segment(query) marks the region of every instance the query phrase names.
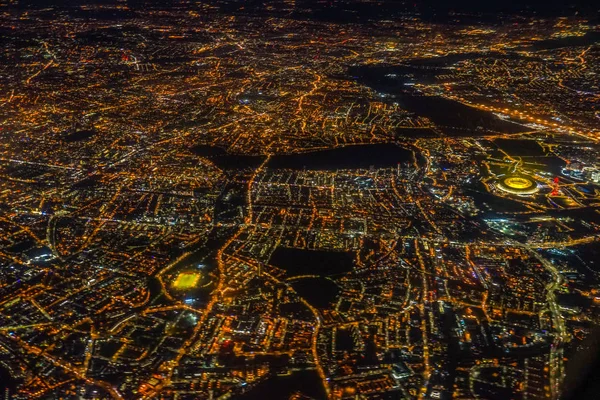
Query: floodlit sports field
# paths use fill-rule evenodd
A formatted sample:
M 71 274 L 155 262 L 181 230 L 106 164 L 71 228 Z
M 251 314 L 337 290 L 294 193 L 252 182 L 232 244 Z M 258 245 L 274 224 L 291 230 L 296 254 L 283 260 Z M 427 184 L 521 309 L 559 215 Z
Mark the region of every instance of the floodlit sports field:
M 178 290 L 185 290 L 190 289 L 196 286 L 201 276 L 199 273 L 191 272 L 181 272 L 178 276 L 173 284 L 173 287 Z

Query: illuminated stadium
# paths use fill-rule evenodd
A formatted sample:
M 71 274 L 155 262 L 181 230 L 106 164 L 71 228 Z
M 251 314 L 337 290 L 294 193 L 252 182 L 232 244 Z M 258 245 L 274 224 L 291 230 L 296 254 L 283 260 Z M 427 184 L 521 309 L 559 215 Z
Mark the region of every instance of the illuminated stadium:
M 512 194 L 521 195 L 530 195 L 535 193 L 539 190 L 535 181 L 531 178 L 524 176 L 517 176 L 512 175 L 501 178 L 497 184 L 497 187 L 501 190 Z

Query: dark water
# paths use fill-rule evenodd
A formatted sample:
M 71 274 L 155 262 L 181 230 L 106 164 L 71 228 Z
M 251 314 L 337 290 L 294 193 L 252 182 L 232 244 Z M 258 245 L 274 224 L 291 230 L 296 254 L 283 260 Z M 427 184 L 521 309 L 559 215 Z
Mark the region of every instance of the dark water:
M 260 384 L 252 390 L 239 397 L 241 399 L 245 400 L 284 399 L 288 399 L 295 393 L 299 392 L 310 398 L 317 399 L 326 399 L 326 394 L 323 389 L 322 383 L 316 371 L 312 370 L 295 371 L 289 376 L 273 376 L 266 381 Z
M 433 66 L 403 65 L 393 65 L 373 66 L 369 65 L 353 66 L 349 67 L 347 71 L 347 76 L 380 92 L 390 94 L 399 94 L 410 89 L 406 83 L 425 82 L 434 82 L 437 76 L 447 72 L 445 63 L 439 58 L 433 59 L 434 61 L 440 63 Z
M 412 112 L 418 115 L 427 117 L 433 121 L 436 125 L 440 125 L 440 129 L 446 134 L 450 136 L 476 136 L 483 135 L 487 132 L 516 133 L 526 131 L 524 127 L 498 118 L 494 114 L 467 106 L 455 101 L 439 97 L 427 96 L 402 95 L 396 99 L 401 108 Z
M 278 247 L 274 252 L 269 263 L 279 268 L 286 270 L 288 276 L 311 275 L 328 276 L 346 273 L 352 269 L 353 265 L 353 256 L 347 252 L 341 252 L 317 250 L 308 250 L 284 247 Z
M 298 154 L 282 155 L 277 155 L 271 158 L 267 165 L 269 168 L 280 169 L 294 169 L 325 170 L 348 169 L 369 168 L 372 166 L 376 168 L 392 167 L 402 163 L 411 163 L 413 160 L 413 152 L 393 144 L 374 144 L 370 145 L 353 145 L 332 149 Z
M 371 66 L 367 65 L 349 68 L 348 76 L 360 83 L 390 96 L 403 109 L 431 119 L 446 134 L 450 136 L 478 136 L 489 132 L 516 133 L 526 131 L 526 127 L 500 119 L 490 112 L 479 110 L 449 99 L 435 96 L 422 96 L 406 83 L 435 81 L 437 76 L 445 73 L 444 64 L 452 64 L 453 58 L 446 60 L 435 59 L 430 62 L 438 63 L 433 66 Z
M 256 169 L 264 161 L 265 157 L 263 156 L 229 154 L 222 148 L 217 146 L 203 145 L 196 145 L 189 150 L 196 155 L 207 158 L 217 166 L 222 169 Z
M 395 130 L 396 138 L 405 138 L 409 139 L 424 138 L 433 138 L 441 136 L 431 129 L 427 128 L 399 128 Z
M 96 133 L 92 130 L 80 130 L 82 131 L 78 131 L 67 134 L 64 138 L 64 141 L 69 143 L 83 141 L 92 138 L 95 134 Z
M 490 59 L 500 59 L 510 57 L 504 54 L 498 53 L 459 53 L 444 56 L 410 59 L 399 65 L 369 65 L 349 66 L 347 73 L 348 75 L 363 82 L 368 82 L 368 85 L 380 91 L 387 93 L 393 93 L 395 89 L 408 89 L 404 84 L 413 82 L 430 83 L 438 83 L 443 80 L 442 75 L 451 74 L 450 67 L 461 61 L 483 58 Z
M 196 145 L 190 149 L 195 155 L 203 157 L 207 157 L 222 156 L 227 154 L 224 148 L 208 145 Z
M 335 300 L 340 290 L 337 284 L 326 278 L 307 278 L 294 281 L 291 285 L 298 294 L 314 307 L 319 308 L 325 308 L 330 307 Z
M 435 57 L 430 59 L 420 60 L 412 60 L 409 65 L 359 66 L 350 66 L 347 73 L 354 78 L 358 79 L 362 82 L 369 82 L 370 86 L 381 92 L 391 93 L 397 90 L 407 90 L 406 84 L 418 82 L 425 83 L 435 83 L 440 75 L 452 73 L 446 68 L 453 63 L 445 57 Z M 459 61 L 463 58 L 455 60 Z
M 589 46 L 600 42 L 600 32 L 593 31 L 589 32 L 582 36 L 576 37 L 575 36 L 571 37 L 556 39 L 550 39 L 539 41 L 535 43 L 531 46 L 531 49 L 536 50 L 545 50 L 556 49 L 564 47 L 583 46 Z
M 225 155 L 212 158 L 211 157 L 211 161 L 218 167 L 222 169 L 255 169 L 259 167 L 264 160 L 265 156 L 238 155 Z

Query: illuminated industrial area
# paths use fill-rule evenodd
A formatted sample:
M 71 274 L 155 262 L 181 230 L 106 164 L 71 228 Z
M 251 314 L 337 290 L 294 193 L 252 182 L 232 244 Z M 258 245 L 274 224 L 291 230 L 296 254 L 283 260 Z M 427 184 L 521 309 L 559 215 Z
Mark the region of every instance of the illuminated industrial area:
M 566 13 L 450 11 L 443 18 L 418 2 L 371 1 L 140 1 L 96 0 L 60 2 L 14 1 L 0 2 L 0 336 L 0 397 L 17 400 L 34 399 L 558 399 L 585 375 L 571 369 L 579 354 L 592 354 L 600 320 L 600 32 L 598 18 L 570 10 Z

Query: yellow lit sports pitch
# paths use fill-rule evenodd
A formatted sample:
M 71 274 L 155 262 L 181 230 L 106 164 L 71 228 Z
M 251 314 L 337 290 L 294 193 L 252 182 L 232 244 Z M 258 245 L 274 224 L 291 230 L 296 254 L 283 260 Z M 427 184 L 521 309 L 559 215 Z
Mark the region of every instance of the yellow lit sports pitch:
M 201 274 L 196 272 L 181 272 L 177 277 L 173 283 L 173 287 L 177 290 L 187 290 L 195 287 L 198 283 L 201 277 Z

